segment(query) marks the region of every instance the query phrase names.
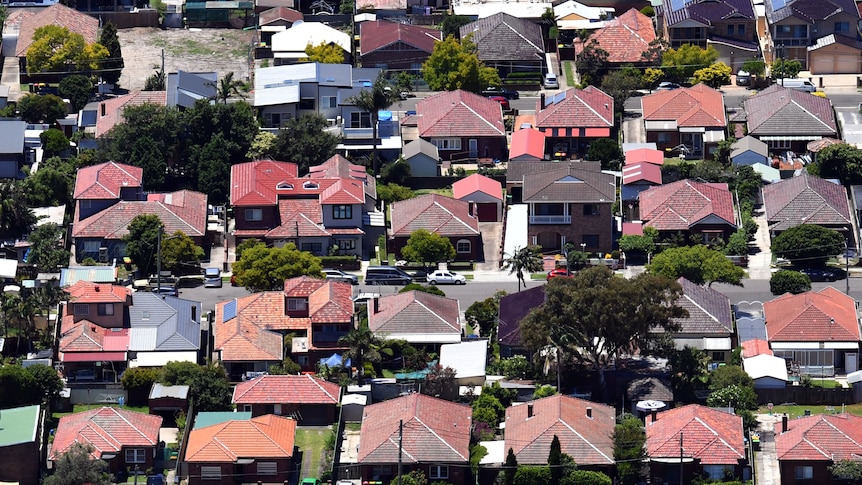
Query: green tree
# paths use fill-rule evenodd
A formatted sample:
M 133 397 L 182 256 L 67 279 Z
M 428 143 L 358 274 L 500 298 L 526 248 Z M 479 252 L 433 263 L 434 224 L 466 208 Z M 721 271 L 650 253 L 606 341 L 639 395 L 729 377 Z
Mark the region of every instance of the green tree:
M 29 255 L 26 262 L 33 265 L 41 272 L 53 273 L 59 271 L 59 268 L 64 267 L 68 265 L 71 257 L 70 252 L 63 247 L 62 240 L 64 232 L 62 228 L 53 223 L 46 223 L 35 228 L 30 234 L 28 238 L 30 245 Z
M 178 230 L 168 237 L 163 237 L 161 252 L 162 266 L 164 269 L 169 270 L 174 274 L 188 274 L 195 271 L 205 254 L 203 249 L 195 243 L 193 239 L 181 231 Z
M 413 470 L 407 474 L 403 474 L 399 477 L 397 476 L 392 479 L 390 483 L 401 483 L 401 485 L 428 485 L 427 479 L 423 471 L 419 470 Z
M 613 98 L 615 115 L 619 115 L 625 112 L 624 102 L 638 89 L 643 85 L 643 77 L 639 69 L 631 67 L 625 67 L 622 69 L 614 70 L 607 74 L 601 78 L 601 89 Z
M 245 98 L 245 96 L 241 90 L 244 86 L 243 82 L 235 78 L 235 73 L 232 71 L 226 74 L 215 84 L 216 92 L 214 99 L 217 101 L 222 101 L 226 106 L 228 99 L 234 97 Z
M 335 153 L 335 149 L 341 138 L 326 131 L 327 122 L 323 115 L 315 113 L 301 115 L 283 124 L 278 133 L 278 139 L 276 151 L 277 159 L 282 160 L 290 160 L 296 163 L 299 167 L 300 174 L 306 173 L 309 167 L 323 163 Z
M 527 467 L 518 467 L 513 478 L 513 485 L 550 485 L 551 475 L 549 467 L 545 466 L 531 466 Z
M 623 156 L 621 150 L 617 141 L 610 138 L 600 138 L 590 143 L 586 154 L 586 159 L 594 161 L 600 161 L 603 169 L 615 170 L 619 170 Z
M 472 303 L 465 312 L 465 318 L 468 324 L 479 334 L 486 336 L 492 341 L 497 340 L 492 336 L 496 335 L 497 320 L 499 316 L 499 303 L 501 295 L 497 295 Z
M 748 255 L 748 250 L 749 236 L 743 227 L 732 234 L 723 249 L 723 253 L 726 255 L 737 256 Z
M 859 461 L 848 459 L 843 459 L 834 462 L 834 464 L 829 466 L 828 468 L 834 478 L 849 484 L 855 484 L 862 483 L 862 465 Z
M 831 145 L 818 152 L 816 156 L 816 164 L 818 165 L 820 176 L 826 178 L 839 178 L 845 185 L 856 183 L 862 179 L 862 151 L 854 146 L 844 143 Z
M 496 429 L 499 424 L 505 417 L 505 408 L 499 400 L 493 395 L 482 393 L 472 402 L 473 416 L 473 420 L 483 422 L 491 426 L 492 429 Z
M 381 179 L 387 184 L 391 184 L 404 185 L 408 183 L 411 176 L 410 165 L 401 157 L 400 157 L 392 163 L 384 164 L 381 169 Z
M 740 286 L 744 274 L 743 269 L 735 265 L 720 252 L 708 248 L 702 245 L 687 247 L 679 247 L 666 249 L 654 257 L 647 267 L 647 272 L 675 280 L 682 276 L 695 284 L 708 286 L 715 282 L 725 283 Z
M 321 42 L 320 44 L 316 45 L 309 44 L 306 48 L 305 53 L 306 53 L 308 62 L 315 62 L 327 64 L 340 64 L 344 62 L 345 58 L 345 52 L 340 45 L 333 43 L 329 43 Z
M 382 359 L 381 354 L 390 354 L 392 349 L 383 347 L 383 343 L 370 329 L 366 323 L 362 323 L 347 334 L 339 338 L 339 344 L 349 348 L 345 355 L 352 360 L 353 365 L 358 369 L 360 377 L 365 375 L 365 363 L 378 364 Z
M 478 58 L 476 47 L 469 36 L 459 42 L 456 37 L 450 35 L 440 42 L 435 43 L 433 51 L 422 67 L 422 74 L 430 89 L 436 91 L 444 90 L 449 91 L 460 89 L 477 93 L 488 86 L 500 85 L 501 81 L 499 75 L 495 69 L 484 65 Z
M 156 266 L 156 255 L 159 231 L 163 228 L 163 223 L 157 215 L 152 214 L 138 215 L 130 222 L 127 228 L 127 234 L 122 238 L 126 245 L 126 254 L 136 266 L 140 277 L 145 277 L 154 273 Z
M 22 181 L 12 180 L 0 182 L 0 238 L 18 238 L 30 231 L 31 226 L 36 223 L 36 218 L 32 210 L 27 204 L 26 186 Z
M 653 68 L 646 68 L 643 75 L 642 80 L 644 86 L 650 89 L 654 88 L 665 75 L 661 69 Z
M 469 17 L 460 15 L 446 15 L 440 25 L 441 30 L 444 38 L 452 36 L 458 40 L 460 37 L 460 28 L 463 26 L 468 24 L 472 21 Z
M 58 93 L 64 98 L 70 100 L 72 111 L 76 113 L 85 107 L 91 96 L 93 89 L 92 83 L 88 77 L 83 75 L 73 75 L 63 78 L 60 82 L 58 88 Z
M 76 169 L 74 164 L 57 157 L 44 158 L 37 171 L 24 180 L 26 198 L 28 207 L 41 207 L 50 206 L 55 207 L 72 203 L 72 190 Z
M 245 249 L 251 248 L 260 245 L 266 247 L 265 243 L 259 240 L 254 238 L 244 240 L 236 246 L 235 252 L 235 256 L 238 261 L 240 259 Z
M 558 393 L 558 390 L 553 386 L 545 384 L 540 386 L 536 388 L 531 399 L 536 400 L 555 395 Z
M 443 367 L 438 363 L 430 368 L 430 370 L 425 377 L 424 384 L 421 389 L 422 394 L 447 399 L 454 399 L 458 394 L 458 387 L 455 378 L 456 374 L 455 370 L 450 367 Z
M 44 156 L 48 158 L 56 156 L 59 156 L 70 149 L 70 145 L 69 140 L 61 130 L 53 128 L 40 132 L 40 139 L 44 152 Z
M 777 79 L 786 78 L 796 78 L 802 69 L 801 62 L 795 59 L 789 59 L 779 58 L 774 60 L 770 70 L 773 77 Z
M 409 283 L 402 288 L 398 293 L 405 293 L 411 291 L 418 291 L 445 297 L 445 293 L 436 286 L 434 285 L 425 285 L 418 283 Z
M 39 95 L 28 93 L 18 100 L 18 110 L 22 119 L 29 123 L 46 123 L 52 125 L 56 123 L 58 119 L 62 119 L 66 117 L 67 113 L 66 105 L 62 99 L 54 95 Z
M 612 481 L 610 477 L 601 472 L 584 470 L 573 470 L 566 475 L 561 481 L 561 485 L 612 485 Z
M 655 253 L 656 249 L 656 242 L 658 238 L 658 231 L 652 227 L 643 227 L 643 235 L 627 235 L 621 236 L 618 243 L 620 250 L 625 252 L 634 251 L 640 251 L 649 255 Z
M 558 437 L 555 433 L 553 436 L 547 461 L 550 472 L 550 485 L 559 485 L 563 475 L 562 462 L 561 463 L 562 456 L 561 445 Z
M 681 350 L 677 350 L 670 353 L 668 363 L 671 370 L 671 380 L 675 389 L 679 390 L 687 395 L 691 395 L 694 390 L 705 388 L 709 380 L 709 373 L 708 368 L 710 360 L 708 356 L 701 350 L 690 346 L 686 346 Z
M 371 87 L 371 89 L 362 89 L 358 95 L 347 98 L 346 102 L 355 105 L 356 107 L 369 114 L 372 131 L 372 159 L 373 173 L 375 176 L 379 175 L 379 164 L 377 147 L 378 114 L 380 110 L 385 110 L 397 101 L 398 97 L 398 93 L 394 90 L 386 79 L 384 72 L 381 71 Z
M 239 285 L 244 286 L 252 292 L 271 291 L 282 289 L 286 279 L 304 275 L 320 277 L 321 271 L 321 260 L 309 252 L 299 251 L 293 243 L 288 243 L 281 247 L 270 247 L 260 244 L 244 250 L 240 259 L 233 264 L 233 272 Z
M 83 71 L 88 72 L 99 68 L 100 61 L 108 57 L 109 53 L 107 49 L 98 43 L 88 45 L 82 35 L 71 31 L 67 28 L 57 25 L 46 25 L 36 29 L 33 35 L 33 40 L 26 54 L 26 65 L 28 75 L 43 72 L 65 72 L 71 70 Z
M 262 160 L 275 158 L 276 153 L 276 146 L 278 137 L 274 134 L 266 131 L 259 131 L 256 135 L 245 157 L 251 160 Z
M 811 281 L 809 276 L 797 271 L 785 270 L 781 270 L 772 274 L 770 281 L 770 290 L 773 295 L 782 295 L 786 293 L 797 294 L 803 293 L 811 290 Z
M 447 237 L 423 229 L 419 229 L 411 233 L 406 245 L 401 249 L 401 254 L 403 258 L 409 261 L 422 262 L 424 266 L 454 259 L 456 254 L 455 249 L 451 242 Z
M 518 464 L 514 453 L 512 448 L 510 447 L 507 453 L 503 468 L 503 477 L 504 475 L 503 485 L 514 485 L 514 481 L 515 475 L 518 469 Z
M 522 283 L 526 286 L 525 274 L 541 271 L 543 270 L 543 262 L 541 256 L 540 249 L 534 246 L 529 246 L 521 248 L 516 248 L 513 253 L 505 255 L 503 269 L 508 269 L 510 274 L 516 274 L 518 281 L 518 291 L 520 292 Z
M 198 377 L 202 371 L 202 367 L 194 362 L 182 361 L 170 361 L 161 369 L 161 373 L 158 380 L 163 384 L 170 386 L 179 385 L 191 385 Z
M 111 84 L 116 84 L 120 79 L 124 65 L 121 47 L 117 33 L 117 26 L 108 20 L 103 26 L 100 35 L 99 43 L 107 50 L 109 56 L 102 60 L 100 75 L 105 82 Z
M 525 356 L 517 355 L 512 357 L 501 359 L 499 363 L 499 367 L 502 374 L 508 379 L 531 379 L 533 372 L 533 368 L 531 363 Z
M 717 89 L 724 85 L 730 84 L 730 78 L 732 71 L 730 67 L 722 62 L 717 62 L 694 72 L 693 76 L 696 83 L 702 83 L 714 89 Z
M 146 406 L 148 402 L 148 396 L 153 384 L 160 380 L 161 369 L 149 367 L 136 367 L 125 370 L 120 380 L 124 388 L 128 393 L 128 400 L 127 404 L 130 406 Z
M 733 385 L 738 385 L 742 387 L 753 387 L 754 384 L 752 379 L 740 365 L 722 365 L 711 372 L 709 388 L 712 390 L 718 390 Z
M 208 203 L 219 205 L 228 202 L 229 192 L 229 178 L 224 175 L 230 172 L 230 143 L 219 133 L 204 145 L 191 147 L 191 155 L 190 160 L 198 175 L 197 189 L 201 192 L 208 194 Z
M 579 74 L 581 76 L 582 84 L 587 84 L 591 83 L 593 79 L 599 80 L 607 73 L 608 67 L 608 59 L 609 53 L 600 47 L 598 43 L 595 39 L 590 39 L 584 45 L 582 52 L 577 56 L 576 63 L 576 67 Z
M 29 366 L 25 370 L 32 376 L 36 395 L 40 397 L 42 404 L 49 404 L 55 398 L 59 396 L 64 387 L 64 383 L 59 376 L 57 371 L 52 367 L 40 364 Z
M 747 72 L 753 76 L 760 78 L 764 76 L 766 66 L 764 61 L 761 59 L 751 59 L 743 63 L 742 70 Z
M 106 461 L 97 459 L 91 459 L 91 454 L 96 450 L 90 445 L 75 442 L 55 459 L 53 466 L 54 473 L 44 479 L 44 485 L 112 485 L 108 472 L 108 465 Z
M 617 463 L 617 472 L 621 485 L 633 485 L 643 480 L 646 474 L 643 463 L 646 456 L 645 448 L 646 436 L 643 424 L 640 419 L 630 414 L 624 414 L 618 421 L 615 427 L 613 436 L 614 444 L 614 459 Z
M 166 88 L 166 75 L 164 71 L 160 70 L 156 70 L 153 74 L 146 78 L 144 87 L 142 91 L 164 91 Z
M 711 46 L 705 49 L 693 44 L 684 44 L 675 49 L 671 48 L 664 52 L 661 65 L 668 77 L 678 82 L 682 82 L 693 76 L 696 71 L 702 68 L 708 67 L 716 61 L 718 57 L 718 52 Z
M 801 266 L 815 266 L 824 264 L 828 257 L 838 254 L 844 249 L 845 239 L 843 235 L 837 231 L 813 224 L 800 224 L 784 231 L 774 238 L 771 245 L 772 251 L 777 257 L 785 258 Z
M 377 186 L 378 192 L 378 198 L 388 205 L 398 201 L 413 198 L 414 194 L 410 188 L 395 184 L 382 184 Z
M 285 357 L 281 364 L 277 364 L 268 368 L 268 373 L 274 375 L 295 375 L 299 374 L 301 370 L 301 366 L 293 361 L 290 357 Z
M 750 412 L 757 409 L 757 395 L 752 387 L 742 386 L 734 384 L 714 391 L 708 396 L 706 404 L 710 407 L 727 407 L 734 408 L 737 414 L 743 417 L 743 424 L 745 431 L 757 426 L 757 421 Z
M 232 408 L 233 389 L 229 379 L 223 367 L 215 365 L 209 365 L 202 368 L 195 380 L 191 383 L 189 392 L 195 407 L 199 412 L 230 411 Z

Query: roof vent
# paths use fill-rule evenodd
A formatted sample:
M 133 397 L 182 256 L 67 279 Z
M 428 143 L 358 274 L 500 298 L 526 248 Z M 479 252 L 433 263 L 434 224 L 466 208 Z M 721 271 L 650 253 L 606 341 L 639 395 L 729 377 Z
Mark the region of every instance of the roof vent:
M 100 288 L 97 284 L 97 286 L 95 286 L 94 291 L 96 292 L 100 292 Z

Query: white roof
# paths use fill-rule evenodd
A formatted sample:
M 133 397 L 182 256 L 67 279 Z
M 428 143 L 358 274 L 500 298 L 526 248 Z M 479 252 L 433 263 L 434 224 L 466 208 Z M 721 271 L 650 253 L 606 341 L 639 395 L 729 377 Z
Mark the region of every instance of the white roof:
M 181 399 L 188 399 L 189 386 L 185 385 L 179 385 L 169 386 L 158 383 L 154 383 L 149 394 L 149 399 L 167 398 L 171 397 Z
M 505 13 L 513 16 L 517 18 L 537 19 L 541 17 L 547 9 L 551 7 L 551 3 L 529 3 L 490 2 L 486 3 L 462 3 L 453 7 L 455 14 L 465 16 L 476 17 L 480 19 L 489 17 L 498 13 Z
M 137 358 L 129 362 L 129 367 L 160 367 L 164 366 L 171 361 L 176 361 L 197 362 L 197 352 L 193 351 L 186 351 L 166 352 L 162 352 L 137 352 Z
M 372 13 L 366 13 L 368 12 L 364 13 L 360 13 L 354 16 L 354 22 L 373 21 L 377 20 L 377 15 Z
M 788 375 L 786 365 L 786 361 L 782 358 L 766 354 L 761 354 L 754 357 L 743 359 L 743 367 L 752 379 L 758 379 L 764 377 L 770 377 L 781 380 L 788 381 Z
M 358 394 L 345 394 L 341 400 L 341 405 L 351 405 L 349 404 L 357 405 L 361 405 L 363 406 L 367 404 L 367 396 Z
M 62 228 L 63 225 L 65 210 L 65 205 L 54 207 L 41 207 L 32 209 L 34 215 L 37 219 L 36 226 L 40 226 L 49 223 L 53 223 Z
M 603 14 L 615 12 L 614 8 L 606 7 L 594 7 L 583 4 L 574 0 L 569 0 L 554 7 L 553 8 L 556 20 L 558 20 L 563 17 L 573 14 L 589 20 L 599 20 Z
M 499 440 L 495 441 L 480 441 L 478 444 L 486 449 L 487 453 L 480 461 L 479 465 L 502 465 L 505 461 L 506 454 L 505 441 L 503 440 Z
M 487 360 L 487 352 L 488 344 L 487 340 L 478 340 L 474 341 L 442 345 L 440 352 L 440 365 L 443 367 L 452 367 L 456 372 L 456 378 L 463 378 L 481 376 L 485 376 L 485 368 Z
M 605 27 L 607 23 L 606 21 L 578 20 L 558 20 L 557 25 L 560 30 L 580 30 L 584 29 L 589 30 L 597 30 Z
M 309 22 L 297 21 L 290 28 L 278 33 L 274 34 L 271 41 L 273 53 L 282 52 L 304 52 L 307 46 L 311 45 L 315 46 L 325 42 L 327 44 L 334 43 L 338 45 L 347 52 L 351 52 L 350 36 L 325 24 L 318 22 Z
M 17 271 L 18 261 L 15 259 L 0 259 L 0 277 L 5 278 L 15 278 Z

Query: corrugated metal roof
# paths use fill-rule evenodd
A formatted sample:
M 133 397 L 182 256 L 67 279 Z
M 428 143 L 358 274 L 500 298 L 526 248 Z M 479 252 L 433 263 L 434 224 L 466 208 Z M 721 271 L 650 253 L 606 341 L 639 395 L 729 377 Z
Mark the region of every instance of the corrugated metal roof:
M 158 383 L 154 383 L 149 395 L 149 399 L 168 398 L 188 399 L 189 386 L 181 385 L 168 386 Z
M 61 268 L 60 286 L 65 287 L 73 285 L 79 281 L 87 281 L 95 283 L 113 283 L 116 279 L 116 268 L 112 266 L 83 266 L 85 267 Z

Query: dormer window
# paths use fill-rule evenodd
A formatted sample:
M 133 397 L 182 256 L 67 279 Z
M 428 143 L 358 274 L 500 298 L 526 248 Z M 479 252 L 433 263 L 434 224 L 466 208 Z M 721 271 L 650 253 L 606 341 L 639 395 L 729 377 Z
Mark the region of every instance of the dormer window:
M 287 182 L 281 182 L 276 186 L 277 190 L 293 190 L 294 188 L 293 184 L 291 184 Z
M 303 298 L 287 298 L 287 307 L 288 311 L 303 311 L 307 309 L 307 300 Z
M 319 184 L 315 182 L 310 181 L 303 183 L 303 188 L 305 189 L 312 190 L 317 189 L 319 188 Z

